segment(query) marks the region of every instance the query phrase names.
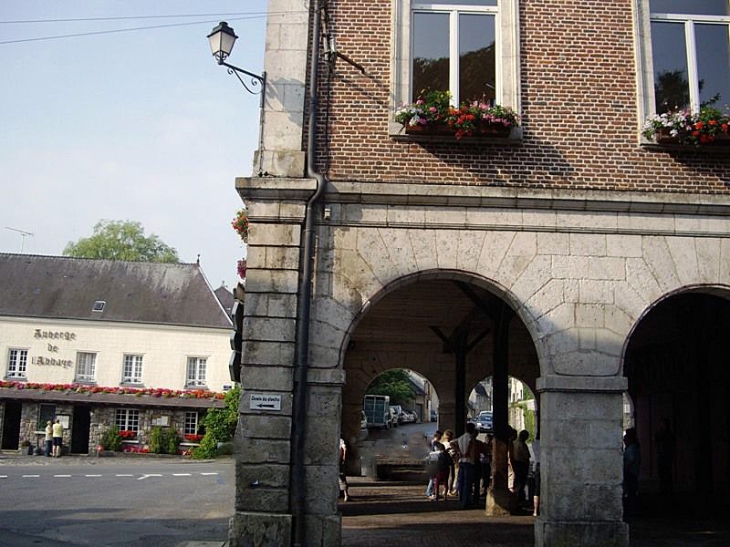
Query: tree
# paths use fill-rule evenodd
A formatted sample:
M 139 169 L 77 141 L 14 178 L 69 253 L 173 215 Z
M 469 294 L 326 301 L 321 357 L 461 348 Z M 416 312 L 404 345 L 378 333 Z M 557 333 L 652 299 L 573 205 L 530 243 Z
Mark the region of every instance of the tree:
M 218 444 L 230 441 L 233 437 L 235 433 L 239 414 L 238 411 L 240 392 L 240 386 L 236 385 L 233 389 L 227 392 L 224 398 L 225 408 L 209 410 L 204 419 L 202 424 L 205 429 L 205 434 L 198 447 L 192 449 L 192 455 L 193 459 L 209 459 L 215 457 Z
M 407 371 L 403 369 L 388 370 L 376 377 L 367 389 L 366 394 L 383 395 L 389 395 L 391 404 L 407 404 L 414 399 L 414 391 Z
M 131 261 L 177 263 L 179 258 L 176 250 L 161 241 L 158 236 L 153 234 L 148 237 L 144 236 L 144 229 L 139 222 L 102 220 L 94 226 L 93 235 L 87 238 L 81 238 L 76 243 L 70 242 L 63 251 L 63 255 L 72 257 Z

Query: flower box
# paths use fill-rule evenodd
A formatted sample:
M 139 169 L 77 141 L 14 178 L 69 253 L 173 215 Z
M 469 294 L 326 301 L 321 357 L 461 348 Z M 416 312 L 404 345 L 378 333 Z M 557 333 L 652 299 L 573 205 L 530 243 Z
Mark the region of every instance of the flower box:
M 649 140 L 659 145 L 673 145 L 703 147 L 712 146 L 725 146 L 730 145 L 730 116 L 711 106 L 703 106 L 699 112 L 693 113 L 687 110 L 667 112 L 651 116 L 646 120 L 642 134 Z
M 457 140 L 467 137 L 504 139 L 509 138 L 512 128 L 519 126 L 519 116 L 509 108 L 493 104 L 486 100 L 461 103 L 457 108 L 450 103 L 451 97 L 449 91 L 430 91 L 413 103 L 401 105 L 395 113 L 395 121 L 402 125 L 407 135 L 452 136 Z

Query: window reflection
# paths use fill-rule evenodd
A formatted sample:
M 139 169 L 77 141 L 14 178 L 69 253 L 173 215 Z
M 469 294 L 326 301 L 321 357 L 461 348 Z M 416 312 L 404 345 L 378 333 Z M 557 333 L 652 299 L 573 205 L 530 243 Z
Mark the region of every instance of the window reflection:
M 421 95 L 424 90 L 449 90 L 449 15 L 444 13 L 415 13 L 413 17 L 413 73 L 412 100 L 414 101 Z
M 650 0 L 650 8 L 652 13 L 677 13 L 707 15 L 730 15 L 730 10 L 727 0 Z
M 653 23 L 651 27 L 652 35 L 652 46 L 654 54 L 654 79 L 656 110 L 659 113 L 686 108 L 690 103 L 690 96 L 684 27 L 683 23 Z
M 728 36 L 728 28 L 724 25 L 701 24 L 696 26 L 695 32 L 696 36 L 700 100 L 700 104 L 715 104 L 720 107 L 730 104 L 730 68 L 728 64 L 730 57 L 730 50 Z
M 491 15 L 461 14 L 459 20 L 459 102 L 470 101 L 484 99 L 494 100 L 496 96 L 495 67 L 495 18 Z

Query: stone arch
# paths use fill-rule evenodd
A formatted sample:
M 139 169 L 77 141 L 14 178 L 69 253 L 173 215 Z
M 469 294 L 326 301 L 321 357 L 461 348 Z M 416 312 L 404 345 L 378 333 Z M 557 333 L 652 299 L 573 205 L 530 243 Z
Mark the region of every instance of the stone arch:
M 730 494 L 728 440 L 726 436 L 712 433 L 730 428 L 730 407 L 721 403 L 730 377 L 726 363 L 730 346 L 726 334 L 730 326 L 730 286 L 721 284 L 694 284 L 669 291 L 653 301 L 642 313 L 631 330 L 624 347 L 622 369 L 629 382 L 628 394 L 634 406 L 636 426 L 643 452 L 641 478 L 642 489 L 650 494 L 658 491 L 665 500 L 667 494 L 676 491 L 686 496 L 695 496 L 699 506 L 716 497 Z M 668 469 L 659 439 L 663 433 L 662 423 L 667 418 L 672 426 L 674 438 L 671 443 L 672 461 Z

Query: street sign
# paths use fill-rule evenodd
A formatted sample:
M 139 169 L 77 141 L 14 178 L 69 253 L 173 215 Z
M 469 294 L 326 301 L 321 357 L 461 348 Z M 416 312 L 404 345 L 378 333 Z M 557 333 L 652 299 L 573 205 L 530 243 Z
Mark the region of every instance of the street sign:
M 250 396 L 249 406 L 251 410 L 280 411 L 281 409 L 281 400 L 282 398 L 280 394 L 256 394 L 252 393 Z

